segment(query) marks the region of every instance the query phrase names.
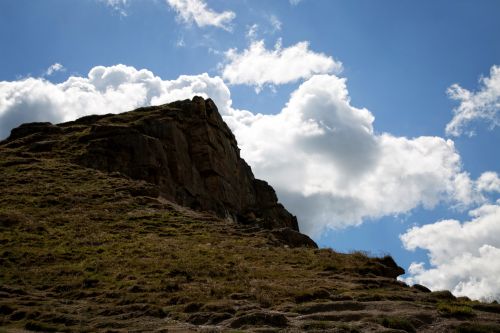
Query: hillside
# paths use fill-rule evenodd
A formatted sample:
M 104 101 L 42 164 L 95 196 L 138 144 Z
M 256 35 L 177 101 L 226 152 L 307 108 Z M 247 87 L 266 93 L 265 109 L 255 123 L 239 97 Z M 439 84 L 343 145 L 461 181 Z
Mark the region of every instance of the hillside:
M 361 253 L 342 254 L 328 249 L 319 249 L 311 239 L 299 233 L 296 219 L 278 201 L 273 189 L 265 182 L 254 178 L 250 168 L 240 157 L 236 141 L 211 101 L 196 97 L 191 101 L 182 101 L 155 107 L 143 108 L 118 115 L 93 116 L 58 125 L 43 123 L 25 124 L 12 131 L 11 136 L 0 145 L 0 332 L 48 331 L 53 332 L 238 332 L 500 332 L 500 305 L 482 303 L 454 297 L 447 291 L 431 292 L 422 286 L 409 287 L 395 278 L 404 272 L 390 257 L 373 258 Z

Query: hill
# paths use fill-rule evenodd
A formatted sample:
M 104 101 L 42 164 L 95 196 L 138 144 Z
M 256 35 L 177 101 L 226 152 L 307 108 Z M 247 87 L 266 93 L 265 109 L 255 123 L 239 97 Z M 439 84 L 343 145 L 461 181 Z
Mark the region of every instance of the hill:
M 292 332 L 500 332 L 500 305 L 483 303 L 455 297 L 446 291 L 431 292 L 423 286 L 410 287 L 395 278 L 403 272 L 390 256 L 374 258 L 362 253 L 341 254 L 329 249 L 319 249 L 310 238 L 299 233 L 296 219 L 280 204 L 272 188 L 265 182 L 254 178 L 250 168 L 239 156 L 236 140 L 223 121 L 212 101 L 196 97 L 191 101 L 180 101 L 166 105 L 139 109 L 118 115 L 91 116 L 63 124 L 35 123 L 23 125 L 13 130 L 10 137 L 0 143 L 0 324 L 0 332 L 42 331 L 47 332 L 217 332 L 221 331 Z

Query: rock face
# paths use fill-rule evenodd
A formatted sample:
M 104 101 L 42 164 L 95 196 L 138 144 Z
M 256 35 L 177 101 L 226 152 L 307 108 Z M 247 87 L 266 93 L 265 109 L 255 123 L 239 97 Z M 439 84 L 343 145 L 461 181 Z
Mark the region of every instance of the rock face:
M 195 97 L 191 100 L 179 101 L 167 105 L 144 108 L 118 115 L 88 116 L 72 122 L 56 125 L 45 123 L 25 124 L 14 130 L 7 141 L 20 140 L 24 137 L 35 136 L 38 142 L 32 144 L 32 150 L 42 151 L 49 150 L 57 133 L 80 133 L 78 140 L 81 152 L 77 155 L 76 162 L 85 166 L 107 172 L 119 172 L 133 179 L 143 180 L 158 186 L 160 195 L 181 205 L 199 210 L 215 212 L 218 216 L 227 217 L 242 223 L 255 223 L 266 228 L 289 228 L 298 232 L 297 219 L 280 204 L 273 188 L 264 181 L 256 179 L 247 163 L 241 158 L 235 137 L 223 120 L 212 100 Z M 51 135 L 48 139 L 44 134 Z

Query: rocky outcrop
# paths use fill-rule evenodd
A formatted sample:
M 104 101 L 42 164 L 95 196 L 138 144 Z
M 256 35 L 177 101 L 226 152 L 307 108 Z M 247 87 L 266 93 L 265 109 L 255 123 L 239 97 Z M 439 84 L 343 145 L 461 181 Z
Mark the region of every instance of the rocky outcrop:
M 12 129 L 11 133 L 7 141 L 11 141 L 28 136 L 35 133 L 40 134 L 48 134 L 59 133 L 61 132 L 61 128 L 48 122 L 36 122 L 30 123 L 23 124 L 16 128 Z
M 308 236 L 296 231 L 289 228 L 280 228 L 272 231 L 272 235 L 279 241 L 291 247 L 313 247 L 311 248 L 317 247 L 316 243 L 310 238 Z
M 191 100 L 180 101 L 161 106 L 149 107 L 117 115 L 87 116 L 72 122 L 55 125 L 48 123 L 25 124 L 13 130 L 7 141 L 10 145 L 30 141 L 31 151 L 50 151 L 57 142 L 57 135 L 63 132 L 66 136 L 72 134 L 78 148 L 74 150 L 79 152 L 74 160 L 79 164 L 107 172 L 119 172 L 133 179 L 142 180 L 157 185 L 161 196 L 182 205 L 199 210 L 215 212 L 218 216 L 230 218 L 241 223 L 255 223 L 268 229 L 287 228 L 298 231 L 297 219 L 279 203 L 275 191 L 264 181 L 256 179 L 247 163 L 241 158 L 235 137 L 223 120 L 212 100 L 195 97 Z M 35 141 L 26 139 L 35 136 Z

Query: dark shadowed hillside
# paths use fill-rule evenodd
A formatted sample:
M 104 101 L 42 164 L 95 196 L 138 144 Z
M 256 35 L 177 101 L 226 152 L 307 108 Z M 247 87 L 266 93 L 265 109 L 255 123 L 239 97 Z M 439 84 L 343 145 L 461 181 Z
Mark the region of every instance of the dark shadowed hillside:
M 456 297 L 445 291 L 431 292 L 423 286 L 409 287 L 395 278 L 404 272 L 390 257 L 372 258 L 362 253 L 343 254 L 327 249 L 318 249 L 310 238 L 299 233 L 296 219 L 279 202 L 273 189 L 265 182 L 254 178 L 250 168 L 240 157 L 235 138 L 223 121 L 212 101 L 196 97 L 191 101 L 177 102 L 116 115 L 93 116 L 58 125 L 45 123 L 25 124 L 13 130 L 11 136 L 0 145 L 0 332 L 42 331 L 47 332 L 242 332 L 500 332 L 500 305 L 480 303 Z

